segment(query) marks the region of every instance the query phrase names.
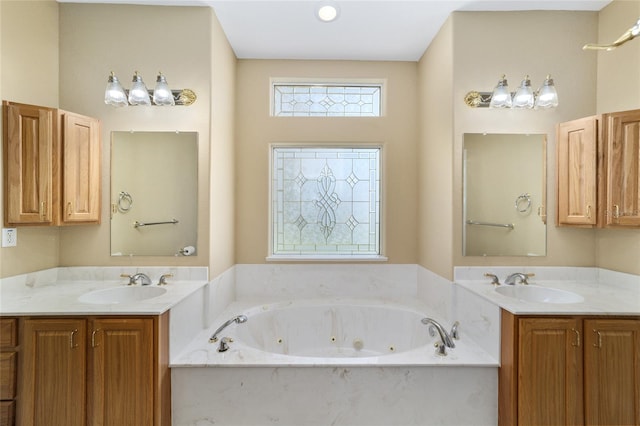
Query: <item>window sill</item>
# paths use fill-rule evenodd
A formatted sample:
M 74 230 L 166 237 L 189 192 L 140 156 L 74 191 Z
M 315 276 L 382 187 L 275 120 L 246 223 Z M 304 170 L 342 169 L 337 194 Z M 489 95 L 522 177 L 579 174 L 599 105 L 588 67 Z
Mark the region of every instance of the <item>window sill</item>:
M 388 257 L 379 255 L 295 255 L 271 255 L 265 258 L 267 262 L 273 262 L 284 261 L 289 262 L 293 261 L 308 262 L 325 262 L 329 261 L 334 262 L 384 262 L 388 261 Z

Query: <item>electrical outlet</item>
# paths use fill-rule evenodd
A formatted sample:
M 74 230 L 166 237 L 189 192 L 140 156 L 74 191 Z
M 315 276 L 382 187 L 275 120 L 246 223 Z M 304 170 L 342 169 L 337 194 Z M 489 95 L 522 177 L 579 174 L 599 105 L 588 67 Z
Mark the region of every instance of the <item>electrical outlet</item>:
M 17 244 L 17 228 L 2 228 L 2 247 L 15 247 Z

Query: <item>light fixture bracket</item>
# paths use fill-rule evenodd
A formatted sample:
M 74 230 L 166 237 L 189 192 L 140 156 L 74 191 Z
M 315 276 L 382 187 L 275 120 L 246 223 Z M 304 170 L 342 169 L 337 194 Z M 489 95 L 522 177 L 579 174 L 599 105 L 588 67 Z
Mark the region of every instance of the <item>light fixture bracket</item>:
M 176 90 L 171 90 L 176 106 L 190 106 L 198 99 L 194 91 L 190 89 L 178 89 Z M 157 106 L 153 101 L 153 90 L 147 89 L 151 99 L 151 106 Z M 124 89 L 125 93 L 128 98 L 129 89 Z

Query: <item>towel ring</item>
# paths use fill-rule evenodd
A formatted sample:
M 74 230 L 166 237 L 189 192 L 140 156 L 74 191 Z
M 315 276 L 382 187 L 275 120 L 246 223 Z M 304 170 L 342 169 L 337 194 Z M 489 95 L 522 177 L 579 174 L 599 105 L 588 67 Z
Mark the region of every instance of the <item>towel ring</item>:
M 128 212 L 131 208 L 133 203 L 131 195 L 127 192 L 121 191 L 119 194 L 117 206 L 119 212 L 124 213 Z
M 525 213 L 529 211 L 531 207 L 531 197 L 529 193 L 524 193 L 517 197 L 515 201 L 515 209 L 520 213 Z

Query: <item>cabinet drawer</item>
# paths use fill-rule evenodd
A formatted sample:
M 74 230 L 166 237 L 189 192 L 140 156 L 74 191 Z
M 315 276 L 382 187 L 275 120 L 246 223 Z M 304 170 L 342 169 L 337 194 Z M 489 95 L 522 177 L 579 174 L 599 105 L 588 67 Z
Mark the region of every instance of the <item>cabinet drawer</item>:
M 17 345 L 17 319 L 0 319 L 0 347 L 12 347 Z
M 15 401 L 0 401 L 0 426 L 14 426 L 15 422 Z
M 16 383 L 16 366 L 17 354 L 14 352 L 2 352 L 0 355 L 0 399 L 3 400 L 13 399 L 15 397 Z

